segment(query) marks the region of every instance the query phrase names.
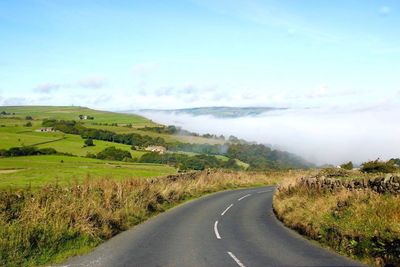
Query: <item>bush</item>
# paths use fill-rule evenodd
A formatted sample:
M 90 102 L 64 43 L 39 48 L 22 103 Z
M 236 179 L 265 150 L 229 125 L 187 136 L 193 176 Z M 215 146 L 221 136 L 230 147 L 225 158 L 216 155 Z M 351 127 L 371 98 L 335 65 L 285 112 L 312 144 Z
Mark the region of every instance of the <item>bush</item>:
M 339 166 L 343 169 L 350 170 L 354 169 L 352 168 L 354 167 L 352 162 L 350 161 L 347 163 L 345 163 Z
M 400 158 L 392 158 L 390 161 L 394 163 L 395 165 L 400 166 Z
M 89 139 L 84 140 L 84 145 L 87 146 L 95 146 L 92 138 L 87 138 Z
M 43 149 L 39 149 L 38 152 L 39 154 L 44 155 L 52 155 L 57 154 L 57 151 L 53 148 L 41 148 Z
M 113 147 L 108 147 L 103 150 L 96 155 L 96 158 L 106 160 L 115 160 L 120 161 L 133 158 L 132 157 L 130 153 L 130 152 L 120 149 Z
M 26 123 L 25 126 L 26 127 L 32 127 L 32 123 L 30 121 Z
M 362 164 L 362 166 L 361 171 L 365 173 L 392 173 L 397 171 L 398 169 L 393 161 L 384 162 L 377 159 L 378 160 L 366 162 Z

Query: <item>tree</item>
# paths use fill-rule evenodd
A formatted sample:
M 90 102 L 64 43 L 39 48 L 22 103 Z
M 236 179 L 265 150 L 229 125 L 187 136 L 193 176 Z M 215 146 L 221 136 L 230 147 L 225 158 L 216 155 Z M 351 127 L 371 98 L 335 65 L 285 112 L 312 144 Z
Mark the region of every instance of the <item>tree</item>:
M 85 146 L 95 146 L 92 138 L 87 138 L 89 139 L 85 139 L 84 142 Z
M 347 170 L 352 170 L 354 166 L 353 165 L 352 161 L 347 162 L 349 163 L 345 163 L 339 166 L 342 167 L 340 168 Z
M 33 120 L 32 116 L 27 116 L 26 115 L 25 120 Z
M 32 127 L 32 123 L 30 121 L 26 123 L 25 126 L 28 127 Z

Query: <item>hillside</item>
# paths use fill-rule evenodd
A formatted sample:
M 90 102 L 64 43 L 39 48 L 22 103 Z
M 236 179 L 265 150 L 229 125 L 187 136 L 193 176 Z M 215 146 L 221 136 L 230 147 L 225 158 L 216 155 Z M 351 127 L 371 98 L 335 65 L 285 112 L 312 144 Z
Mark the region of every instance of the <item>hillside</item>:
M 94 110 L 82 107 L 23 106 L 25 107 L 0 107 L 0 187 L 5 186 L 42 185 L 52 181 L 59 181 L 65 183 L 77 176 L 81 182 L 84 176 L 97 177 L 130 178 L 155 176 L 189 170 L 202 170 L 208 168 L 223 168 L 235 170 L 245 169 L 254 170 L 304 168 L 310 165 L 297 156 L 261 145 L 248 143 L 233 137 L 227 138 L 210 134 L 200 135 L 186 131 L 177 127 L 159 125 L 139 115 Z M 167 150 L 166 154 L 150 153 L 146 149 L 153 146 Z M 116 161 L 125 161 L 114 168 Z M 49 161 L 48 165 L 44 164 L 44 159 Z

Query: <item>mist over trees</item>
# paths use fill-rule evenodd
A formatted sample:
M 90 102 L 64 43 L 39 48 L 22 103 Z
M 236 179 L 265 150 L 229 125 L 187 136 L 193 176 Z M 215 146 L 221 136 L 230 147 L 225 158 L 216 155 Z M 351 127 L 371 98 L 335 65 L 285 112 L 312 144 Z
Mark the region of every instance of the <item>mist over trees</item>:
M 82 123 L 74 121 L 52 120 L 44 120 L 42 125 L 46 127 L 51 127 L 64 133 L 80 135 L 89 145 L 95 140 L 100 140 L 130 145 L 133 150 L 150 146 L 162 146 L 167 148 L 171 152 L 177 152 L 181 151 L 195 153 L 200 155 L 189 156 L 176 153 L 163 155 L 158 155 L 150 153 L 142 156 L 140 162 L 157 163 L 161 163 L 174 165 L 181 169 L 190 169 L 201 170 L 205 168 L 228 168 L 235 169 L 239 168 L 234 160 L 237 159 L 248 164 L 250 170 L 282 169 L 297 168 L 307 168 L 313 165 L 297 156 L 287 152 L 272 149 L 262 144 L 250 143 L 231 135 L 224 144 L 197 144 L 177 142 L 178 141 L 166 142 L 162 137 L 153 137 L 136 133 L 120 134 L 110 131 L 85 127 Z M 110 150 L 94 156 L 98 158 L 121 160 L 125 157 L 129 160 L 129 155 L 121 156 L 114 150 Z M 147 127 L 151 131 L 170 134 L 178 132 L 178 128 L 171 126 L 166 127 Z M 228 162 L 224 162 L 214 157 L 216 155 L 223 155 L 229 158 Z M 114 153 L 118 156 L 108 156 Z M 146 127 L 142 129 L 145 132 Z

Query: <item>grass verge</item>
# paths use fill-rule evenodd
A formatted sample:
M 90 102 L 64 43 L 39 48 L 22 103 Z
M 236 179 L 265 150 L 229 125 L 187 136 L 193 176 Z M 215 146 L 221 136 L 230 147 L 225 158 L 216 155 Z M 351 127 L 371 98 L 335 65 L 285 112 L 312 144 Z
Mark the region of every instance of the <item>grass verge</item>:
M 316 240 L 340 253 L 362 261 L 368 264 L 378 266 L 400 266 L 400 196 L 388 194 L 379 194 L 369 190 L 351 191 L 345 189 L 335 192 L 324 190 L 319 191 L 298 186 L 293 182 L 282 183 L 274 197 L 273 204 L 274 210 L 278 217 L 283 223 L 312 239 Z
M 106 180 L 92 180 L 88 179 L 82 184 L 78 184 L 67 187 L 62 187 L 55 184 L 46 186 L 39 190 L 24 189 L 0 191 L 0 266 L 34 266 L 60 262 L 72 255 L 86 252 L 100 243 L 162 211 L 186 200 L 216 191 L 233 188 L 275 184 L 283 178 L 295 172 L 282 172 L 252 173 L 247 172 L 205 171 L 203 172 L 146 179 L 137 179 L 124 181 Z

